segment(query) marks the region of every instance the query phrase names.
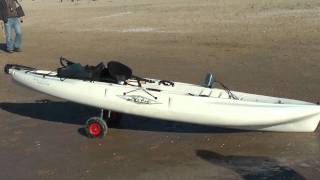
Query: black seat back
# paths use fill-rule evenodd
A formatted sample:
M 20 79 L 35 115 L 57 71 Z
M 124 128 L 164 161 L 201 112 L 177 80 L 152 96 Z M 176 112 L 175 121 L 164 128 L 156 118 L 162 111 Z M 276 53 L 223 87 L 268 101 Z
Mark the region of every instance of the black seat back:
M 111 77 L 115 79 L 119 84 L 119 82 L 123 82 L 132 77 L 132 70 L 130 68 L 123 64 L 115 61 L 110 61 L 107 66 L 108 66 L 108 70 Z

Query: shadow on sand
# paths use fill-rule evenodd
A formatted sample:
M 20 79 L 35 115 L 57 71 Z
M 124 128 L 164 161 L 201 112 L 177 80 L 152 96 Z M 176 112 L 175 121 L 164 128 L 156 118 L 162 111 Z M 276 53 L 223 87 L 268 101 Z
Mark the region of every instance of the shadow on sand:
M 306 179 L 291 168 L 283 165 L 276 160 L 267 157 L 257 156 L 236 156 L 238 155 L 225 156 L 211 151 L 203 150 L 197 150 L 196 153 L 197 156 L 215 165 L 221 166 L 230 169 L 240 175 L 243 179 L 248 180 L 282 180 L 286 179 L 295 180 L 303 180 Z
M 55 122 L 59 122 L 75 124 L 84 125 L 87 119 L 94 116 L 99 116 L 100 112 L 99 109 L 70 102 L 43 100 L 30 103 L 0 103 L 0 108 L 5 111 L 16 114 L 36 119 Z M 142 130 L 146 131 L 165 132 L 192 133 L 226 133 L 243 132 L 240 130 L 236 130 L 213 127 L 194 124 L 184 123 L 154 119 L 131 115 L 123 114 L 120 122 L 118 123 L 111 124 L 111 127 L 119 129 Z M 82 134 L 82 130 L 78 131 Z

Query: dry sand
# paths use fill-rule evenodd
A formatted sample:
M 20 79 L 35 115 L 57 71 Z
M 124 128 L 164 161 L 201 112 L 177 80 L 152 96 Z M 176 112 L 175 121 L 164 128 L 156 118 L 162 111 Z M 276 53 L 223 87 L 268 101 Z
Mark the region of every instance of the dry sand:
M 58 57 L 65 56 L 85 64 L 95 64 L 101 61 L 120 60 L 133 68 L 135 73 L 142 76 L 201 84 L 207 72 L 214 72 L 217 78 L 224 82 L 233 90 L 299 99 L 314 102 L 320 100 L 320 0 L 314 0 L 157 0 L 126 0 L 62 2 L 45 0 L 25 1 L 22 2 L 27 15 L 23 24 L 23 53 L 10 54 L 0 51 L 0 70 L 7 63 L 15 63 L 47 69 L 54 69 L 58 67 Z M 215 128 L 161 121 L 125 115 L 120 124 L 112 128 L 108 136 L 99 140 L 91 140 L 82 135 L 82 131 L 77 132 L 87 118 L 99 112 L 94 109 L 56 99 L 19 86 L 13 83 L 2 71 L 0 77 L 0 179 L 204 179 L 318 179 L 320 172 L 320 143 L 319 132 L 311 133 L 272 133 L 231 131 Z M 54 102 L 44 103 L 35 102 L 42 99 L 50 99 Z M 1 36 L 0 42 L 5 42 Z

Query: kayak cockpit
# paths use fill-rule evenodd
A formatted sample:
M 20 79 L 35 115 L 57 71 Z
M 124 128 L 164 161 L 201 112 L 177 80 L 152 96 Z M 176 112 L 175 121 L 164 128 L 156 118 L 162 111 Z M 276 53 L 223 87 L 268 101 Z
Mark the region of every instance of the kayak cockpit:
M 106 67 L 104 63 L 101 62 L 95 66 L 91 66 L 89 65 L 83 66 L 79 63 L 75 63 L 62 57 L 61 56 L 60 61 L 61 67 L 57 69 L 57 77 L 62 78 L 78 79 L 83 80 L 97 81 L 104 82 L 109 82 L 121 84 L 133 76 L 132 74 L 132 70 L 128 67 L 125 65 L 115 61 L 109 61 Z

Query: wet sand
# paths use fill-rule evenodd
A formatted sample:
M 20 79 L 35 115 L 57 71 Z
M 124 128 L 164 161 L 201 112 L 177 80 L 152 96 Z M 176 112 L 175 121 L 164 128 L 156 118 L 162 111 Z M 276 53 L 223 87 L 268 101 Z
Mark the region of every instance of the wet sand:
M 129 65 L 137 75 L 200 84 L 207 72 L 212 72 L 231 89 L 259 94 L 285 97 L 315 102 L 320 100 L 320 2 L 316 0 L 279 0 L 275 1 L 263 0 L 258 2 L 247 0 L 216 1 L 194 0 L 164 0 L 156 1 L 140 0 L 100 1 L 58 2 L 45 0 L 26 1 L 22 2 L 27 15 L 23 24 L 23 52 L 10 55 L 0 50 L 0 69 L 7 63 L 15 63 L 46 69 L 54 69 L 59 66 L 58 57 L 63 56 L 68 57 L 84 64 L 96 64 L 101 61 L 118 60 Z M 97 109 L 68 102 L 45 95 L 17 85 L 2 70 L 0 77 L 0 179 L 318 179 L 320 172 L 320 155 L 319 130 L 313 133 L 284 133 L 240 131 L 165 121 L 125 115 L 119 124 L 114 124 L 105 138 L 94 140 L 89 139 L 84 136 L 82 127 L 86 119 L 99 113 Z M 0 36 L 0 43 L 5 42 Z

